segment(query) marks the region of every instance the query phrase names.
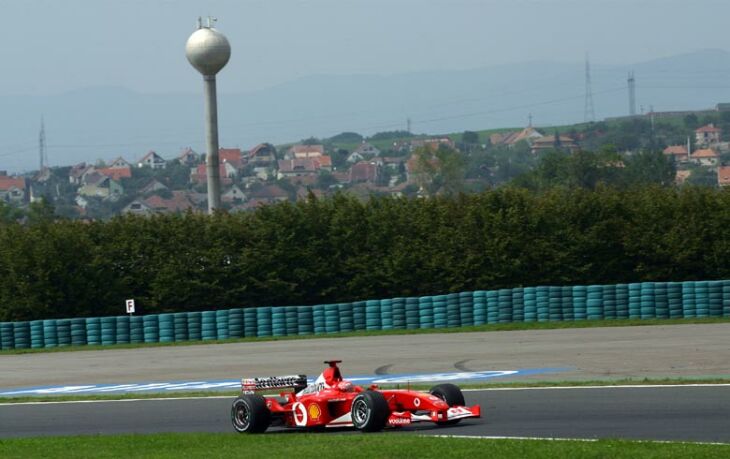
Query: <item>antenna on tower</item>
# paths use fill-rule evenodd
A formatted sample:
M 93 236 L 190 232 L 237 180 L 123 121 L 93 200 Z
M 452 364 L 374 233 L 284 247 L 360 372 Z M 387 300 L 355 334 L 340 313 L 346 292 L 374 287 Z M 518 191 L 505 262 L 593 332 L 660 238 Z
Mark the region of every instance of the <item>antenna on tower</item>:
M 410 133 L 411 133 L 411 119 L 409 116 L 407 119 L 407 132 Z
M 584 117 L 584 122 L 591 122 L 595 121 L 595 114 L 591 84 L 590 70 L 590 66 L 588 53 L 586 53 L 585 58 L 585 94 Z
M 634 73 L 635 72 L 631 71 L 628 76 L 629 100 L 629 112 L 630 116 L 636 116 L 635 90 L 635 82 Z
M 41 120 L 41 126 L 39 136 L 39 145 L 40 167 L 40 172 L 45 171 L 48 166 L 48 161 L 46 147 L 46 136 L 45 134 L 44 119 L 42 115 Z

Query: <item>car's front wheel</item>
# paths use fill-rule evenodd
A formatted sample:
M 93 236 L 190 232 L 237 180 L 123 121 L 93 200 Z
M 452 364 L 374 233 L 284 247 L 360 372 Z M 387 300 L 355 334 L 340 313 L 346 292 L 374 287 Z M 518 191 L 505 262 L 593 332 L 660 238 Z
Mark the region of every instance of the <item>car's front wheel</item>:
M 447 383 L 438 385 L 431 388 L 430 393 L 446 402 L 450 407 L 455 406 L 465 406 L 465 400 L 461 390 L 457 385 Z M 455 420 L 443 421 L 437 423 L 440 425 L 450 425 L 457 424 L 462 419 L 456 419 Z
M 246 394 L 240 396 L 234 400 L 231 410 L 231 419 L 235 430 L 240 433 L 262 433 L 266 431 L 271 422 L 271 414 L 267 406 L 263 396 L 256 394 Z
M 385 426 L 390 415 L 390 410 L 387 402 L 381 392 L 372 391 L 365 391 L 356 396 L 353 401 L 351 407 L 351 416 L 354 427 L 359 430 L 366 432 L 374 432 L 382 430 Z

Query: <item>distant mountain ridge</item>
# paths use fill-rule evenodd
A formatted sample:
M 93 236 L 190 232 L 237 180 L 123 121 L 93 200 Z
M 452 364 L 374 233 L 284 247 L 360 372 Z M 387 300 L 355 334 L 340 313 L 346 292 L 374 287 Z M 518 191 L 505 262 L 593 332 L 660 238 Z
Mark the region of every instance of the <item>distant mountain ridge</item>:
M 583 62 L 563 63 L 546 60 L 457 71 L 436 71 L 388 75 L 369 74 L 337 76 L 321 75 L 305 77 L 259 91 L 233 94 L 226 93 L 226 83 L 236 76 L 223 72 L 219 77 L 219 116 L 221 145 L 248 148 L 262 142 L 285 143 L 311 136 L 327 137 L 347 130 L 369 135 L 379 131 L 404 129 L 410 117 L 413 132 L 439 133 L 526 125 L 529 113 L 537 126 L 581 122 L 584 118 L 585 75 Z M 101 87 L 87 88 L 52 96 L 0 96 L 0 168 L 15 172 L 36 169 L 38 162 L 38 137 L 41 115 L 45 120 L 50 165 L 68 165 L 82 161 L 93 162 L 99 158 L 108 160 L 120 155 L 131 161 L 141 158 L 147 151 L 154 150 L 167 159 L 176 156 L 182 147 L 191 146 L 199 152 L 204 144 L 202 86 L 184 94 L 141 94 L 122 88 Z M 628 114 L 627 73 L 633 69 L 636 76 L 637 106 L 645 111 L 708 109 L 719 102 L 730 102 L 730 53 L 722 50 L 702 50 L 628 65 L 593 65 L 591 77 L 596 118 Z

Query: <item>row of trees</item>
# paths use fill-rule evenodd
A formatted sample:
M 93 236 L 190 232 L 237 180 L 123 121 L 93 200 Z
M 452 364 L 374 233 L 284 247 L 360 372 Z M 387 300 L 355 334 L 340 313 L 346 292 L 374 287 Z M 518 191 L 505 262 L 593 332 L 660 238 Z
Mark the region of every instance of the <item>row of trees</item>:
M 537 193 L 513 187 L 469 195 L 423 199 L 377 198 L 364 202 L 345 195 L 263 207 L 252 213 L 206 215 L 194 214 L 158 216 L 153 218 L 119 217 L 106 222 L 87 223 L 41 219 L 26 225 L 12 223 L 0 224 L 0 320 L 8 320 L 120 314 L 126 298 L 135 298 L 142 312 L 183 311 L 266 305 L 302 305 L 531 285 L 605 283 L 728 278 L 730 270 L 730 192 L 710 189 L 645 187 L 620 190 L 598 186 L 593 190 L 566 187 Z

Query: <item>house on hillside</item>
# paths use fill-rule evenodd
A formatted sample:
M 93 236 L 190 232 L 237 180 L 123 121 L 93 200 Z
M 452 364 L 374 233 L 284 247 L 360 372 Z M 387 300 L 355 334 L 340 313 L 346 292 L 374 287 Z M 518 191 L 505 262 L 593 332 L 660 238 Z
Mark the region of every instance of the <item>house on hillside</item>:
M 696 143 L 701 146 L 709 146 L 714 144 L 720 142 L 721 132 L 720 128 L 715 127 L 713 123 L 711 123 L 695 130 Z
M 254 189 L 253 189 L 248 192 L 248 196 L 252 202 L 252 205 L 268 204 L 278 202 L 288 201 L 289 197 L 288 193 L 278 185 L 269 185 Z
M 177 158 L 180 164 L 191 167 L 196 166 L 200 161 L 200 155 L 193 150 L 189 147 L 182 149 L 181 154 Z
M 124 167 L 112 167 L 100 168 L 96 169 L 97 172 L 107 176 L 114 180 L 119 182 L 122 178 L 131 178 L 132 174 L 131 167 L 128 165 Z
M 380 150 L 371 144 L 367 142 L 363 141 L 354 151 L 353 153 L 357 153 L 366 159 L 369 159 L 380 154 Z
M 224 192 L 221 196 L 221 202 L 233 203 L 244 202 L 246 199 L 246 195 L 237 185 L 233 185 L 233 186 Z
M 164 169 L 166 166 L 166 161 L 154 151 L 150 151 L 137 163 L 139 168 L 145 167 L 149 167 L 153 169 Z
M 288 159 L 307 159 L 319 157 L 325 154 L 323 145 L 308 145 L 298 144 L 292 146 L 288 151 L 286 157 Z
M 350 169 L 350 174 L 349 179 L 350 183 L 368 182 L 373 183 L 377 182 L 380 178 L 381 173 L 380 166 L 374 161 L 362 161 L 353 165 Z
M 318 168 L 318 163 L 313 159 L 307 158 L 305 159 L 286 159 L 278 161 L 278 178 L 292 177 L 317 174 Z
M 172 198 L 162 198 L 161 196 L 155 195 L 151 196 L 142 202 L 157 213 L 177 213 L 196 209 L 192 201 L 185 191 L 172 191 Z
M 453 140 L 447 137 L 440 137 L 436 138 L 417 139 L 411 140 L 410 145 L 411 151 L 417 148 L 425 147 L 433 151 L 437 150 L 442 145 L 452 149 L 456 149 L 456 146 Z
M 158 191 L 165 191 L 170 189 L 157 179 L 153 178 L 147 184 L 140 188 L 139 193 L 143 195 L 151 193 Z
M 28 190 L 27 180 L 23 177 L 11 176 L 7 175 L 6 171 L 0 171 L 0 200 L 11 203 L 20 204 L 27 203 L 29 198 L 27 190 Z
M 719 160 L 719 156 L 714 150 L 710 148 L 700 149 L 694 151 L 691 156 L 690 161 L 696 164 L 703 166 L 708 166 L 713 167 L 717 165 Z
M 275 165 L 277 160 L 277 150 L 272 144 L 266 143 L 261 143 L 249 151 L 248 156 L 248 163 L 253 165 L 255 167 L 269 167 Z
M 726 186 L 730 186 L 730 166 L 722 166 L 717 168 L 717 176 L 718 186 L 722 187 Z
M 89 168 L 93 168 L 93 166 L 88 166 L 84 161 L 71 167 L 69 174 L 69 183 L 76 185 L 80 185 L 82 182 L 82 178 Z
M 114 160 L 107 167 L 111 169 L 126 169 L 131 168 L 131 164 L 124 159 L 124 158 L 120 156 Z
M 238 172 L 231 163 L 219 163 L 219 171 L 220 181 L 222 185 L 231 185 Z M 207 167 L 205 163 L 202 163 L 191 169 L 190 181 L 194 184 L 207 184 Z
M 87 197 L 95 197 L 107 200 L 115 201 L 124 195 L 124 190 L 121 184 L 108 176 L 97 172 L 91 174 L 87 174 L 84 185 L 78 190 L 78 194 Z
M 687 148 L 685 145 L 674 145 L 666 147 L 663 151 L 664 156 L 672 159 L 678 163 L 685 163 L 689 161 L 689 156 Z
M 556 135 L 549 135 L 533 139 L 531 146 L 531 152 L 534 154 L 538 154 L 545 151 L 556 150 L 556 149 L 566 151 L 572 154 L 580 148 L 573 138 L 566 135 L 559 135 L 556 140 Z
M 523 140 L 527 141 L 531 145 L 534 140 L 542 138 L 544 136 L 531 125 L 520 131 L 515 131 L 503 133 L 495 133 L 490 136 L 490 143 L 495 146 L 505 145 L 503 146 L 514 147 L 519 142 Z

